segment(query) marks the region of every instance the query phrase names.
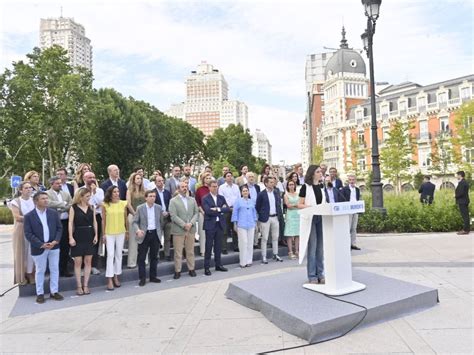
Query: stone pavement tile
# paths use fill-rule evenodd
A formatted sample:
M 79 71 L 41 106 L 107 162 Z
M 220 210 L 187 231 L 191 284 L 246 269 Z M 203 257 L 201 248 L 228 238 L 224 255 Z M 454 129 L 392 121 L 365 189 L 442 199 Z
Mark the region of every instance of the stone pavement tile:
M 472 354 L 474 347 L 473 328 L 467 329 L 439 329 L 419 330 L 418 332 L 436 353 L 441 354 Z
M 188 344 L 188 350 L 194 346 L 198 347 L 203 345 L 220 347 L 249 345 L 270 344 L 280 347 L 282 346 L 282 331 L 269 321 L 263 318 L 254 318 L 250 319 L 231 319 L 209 320 L 202 320 L 198 325 Z
M 114 339 L 112 342 L 110 339 L 104 340 L 95 340 L 75 339 L 71 338 L 68 341 L 54 349 L 51 353 L 56 353 L 60 354 L 69 353 L 99 353 L 103 354 L 106 353 L 130 353 L 128 354 L 145 353 L 149 354 L 154 353 L 161 353 L 166 354 L 165 349 L 171 339 L 155 338 L 148 338 L 136 340 L 128 339 Z
M 206 312 L 209 305 L 215 297 L 220 284 L 222 281 L 217 282 L 213 282 L 201 286 L 205 288 L 203 293 L 198 300 L 194 305 L 190 305 L 190 312 L 187 316 L 183 324 L 183 325 L 190 326 L 188 325 L 196 326 L 201 320 Z
M 388 322 L 395 330 L 398 334 L 405 342 L 411 350 L 416 354 L 434 354 L 435 352 L 411 326 L 403 319 L 397 319 Z
M 438 277 L 443 280 L 464 291 L 469 292 L 474 291 L 474 282 L 471 281 L 474 280 L 474 272 L 473 268 L 430 268 L 430 272 Z
M 217 293 L 215 298 L 208 306 L 202 318 L 203 319 L 242 319 L 263 318 L 264 316 L 259 312 L 243 306 L 231 300 L 226 298 L 222 293 Z
M 449 299 L 443 300 L 436 306 L 428 310 L 413 314 L 404 317 L 404 320 L 410 324 L 416 331 L 423 329 L 437 329 L 468 328 L 472 328 L 473 313 L 471 304 L 467 304 L 463 299 L 458 298 L 454 299 Z
M 190 345 L 184 350 L 183 354 L 247 354 L 252 355 L 273 349 L 276 349 L 275 345 L 269 344 L 257 344 L 253 345 L 233 345 L 211 346 Z
M 10 352 L 11 353 L 32 353 L 36 354 L 39 352 L 49 352 L 57 346 L 65 341 L 71 335 L 67 333 L 56 333 L 47 331 L 43 333 L 13 334 L 0 334 L 0 338 L 1 352 L 4 353 Z
M 411 353 L 411 350 L 402 338 L 398 334 L 393 327 L 386 323 L 377 324 L 357 330 L 357 329 L 343 337 L 330 341 L 305 347 L 305 354 L 355 353 L 380 353 L 382 349 L 384 353 Z
M 197 325 L 184 325 L 181 326 L 167 345 L 164 350 L 164 353 L 169 354 L 182 353 L 186 347 Z
M 139 341 L 143 338 L 172 338 L 183 322 L 185 315 L 181 314 L 175 314 L 151 315 L 145 316 L 141 315 L 137 316 L 111 313 L 106 313 L 101 315 L 100 319 L 77 332 L 77 336 L 86 340 L 120 340 L 129 339 L 132 341 Z
M 98 317 L 100 313 L 93 311 L 85 311 L 79 312 L 71 310 L 65 311 L 56 311 L 39 313 L 29 316 L 23 316 L 21 321 L 13 324 L 2 330 L 1 334 L 22 334 L 26 336 L 30 334 L 64 333 L 71 333 L 83 327 Z

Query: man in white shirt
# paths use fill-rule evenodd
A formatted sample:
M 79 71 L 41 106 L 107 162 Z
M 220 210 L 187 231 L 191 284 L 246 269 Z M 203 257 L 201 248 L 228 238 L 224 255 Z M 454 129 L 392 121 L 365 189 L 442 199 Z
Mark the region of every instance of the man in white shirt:
M 234 183 L 232 172 L 228 172 L 224 175 L 225 183 L 218 187 L 218 194 L 223 196 L 229 207 L 230 211 L 224 214 L 224 217 L 226 221 L 226 226 L 224 234 L 222 249 L 222 254 L 228 254 L 227 247 L 227 243 L 229 236 L 232 237 L 232 246 L 234 251 L 237 252 L 239 251 L 238 246 L 238 239 L 236 234 L 232 227 L 231 219 L 232 213 L 232 209 L 235 202 L 241 197 L 240 190 L 238 185 Z
M 60 276 L 65 277 L 73 277 L 72 273 L 68 271 L 68 265 L 70 258 L 69 254 L 70 250 L 68 231 L 68 211 L 72 204 L 72 199 L 68 192 L 64 192 L 61 188 L 62 186 L 62 182 L 60 178 L 54 175 L 49 181 L 51 187 L 47 192 L 49 199 L 49 207 L 57 211 L 59 215 L 62 225 L 62 237 L 60 243 L 60 259 L 59 266 Z
M 343 194 L 346 200 L 346 201 L 355 202 L 360 200 L 360 191 L 358 187 L 356 187 L 356 176 L 352 174 L 348 175 L 348 180 L 349 184 L 343 188 Z M 356 239 L 358 219 L 358 214 L 349 214 L 350 221 L 351 250 L 360 250 L 356 243 Z

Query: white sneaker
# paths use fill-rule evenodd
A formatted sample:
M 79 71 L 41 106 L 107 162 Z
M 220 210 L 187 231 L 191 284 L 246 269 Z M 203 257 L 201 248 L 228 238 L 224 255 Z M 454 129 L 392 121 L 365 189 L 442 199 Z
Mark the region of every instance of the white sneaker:
M 263 258 L 262 260 L 262 264 L 268 264 L 268 262 L 266 258 Z
M 92 267 L 91 272 L 93 275 L 99 275 L 101 274 L 100 270 L 96 269 L 98 268 Z
M 283 262 L 283 261 L 279 255 L 275 254 L 273 256 L 273 260 L 277 261 L 278 262 Z

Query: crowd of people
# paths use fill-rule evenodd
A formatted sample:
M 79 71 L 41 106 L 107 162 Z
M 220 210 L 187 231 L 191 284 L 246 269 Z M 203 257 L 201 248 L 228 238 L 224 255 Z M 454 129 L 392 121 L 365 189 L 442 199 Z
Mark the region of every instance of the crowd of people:
M 216 272 L 226 272 L 220 256 L 228 253 L 229 241 L 233 251 L 239 253 L 240 268 L 252 267 L 255 248 L 261 250 L 261 263 L 268 264 L 267 243 L 271 237 L 271 259 L 276 262 L 283 262 L 278 250 L 282 243 L 287 246 L 289 259 L 297 259 L 299 255 L 300 222 L 299 209 L 326 203 L 361 200 L 361 194 L 354 175 L 348 175 L 348 183 L 344 186 L 334 166 L 328 170 L 325 164 L 310 166 L 304 175 L 302 165 L 297 165 L 284 182 L 273 176 L 269 165 L 265 165 L 258 177 L 245 166 L 241 167 L 237 177 L 225 166 L 220 177 L 215 177 L 211 167 L 207 166 L 197 179 L 191 175 L 191 166 L 173 166 L 167 179 L 159 170 L 154 171 L 150 179 L 145 178 L 143 166 L 136 167 L 126 182 L 120 178 L 120 168 L 114 164 L 108 167 L 108 178 L 99 185 L 90 164 L 79 164 L 72 182 L 68 180 L 68 171 L 60 167 L 49 180 L 49 189 L 40 184 L 40 174 L 35 171 L 28 171 L 18 188 L 18 195 L 10 204 L 15 222 L 13 239 L 14 257 L 14 282 L 21 284 L 36 284 L 37 302 L 44 303 L 44 275 L 48 267 L 50 275 L 50 293 L 54 300 L 64 299 L 58 292 L 59 277 L 76 277 L 77 295 L 90 295 L 89 282 L 91 274 L 100 274 L 99 261 L 102 255 L 106 261 L 105 273 L 107 290 L 111 291 L 121 286 L 122 260 L 126 248 L 127 268 L 138 268 L 139 285 L 144 286 L 147 280 L 146 263 L 149 265 L 148 282 L 158 283 L 157 270 L 159 251 L 162 246 L 165 261 L 174 261 L 174 279 L 181 278 L 182 264 L 185 257 L 189 277 L 195 277 L 195 243 L 199 241 L 199 251 L 204 260 L 204 274 L 210 277 L 212 263 Z M 312 219 L 307 251 L 307 274 L 309 283 L 325 284 L 323 252 L 322 217 L 315 215 Z M 353 213 L 350 217 L 351 249 L 359 250 L 356 241 L 358 215 Z M 73 274 L 68 268 L 72 257 L 74 267 Z

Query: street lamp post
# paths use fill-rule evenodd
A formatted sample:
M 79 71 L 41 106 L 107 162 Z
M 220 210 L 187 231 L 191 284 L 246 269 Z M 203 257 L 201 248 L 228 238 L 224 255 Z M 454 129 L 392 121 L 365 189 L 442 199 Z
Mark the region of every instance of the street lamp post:
M 379 16 L 380 5 L 382 0 L 361 0 L 365 8 L 365 14 L 367 18 L 367 28 L 361 36 L 365 50 L 369 59 L 370 85 L 371 109 L 371 126 L 372 148 L 372 173 L 373 177 L 371 185 L 372 195 L 372 207 L 384 213 L 385 211 L 383 204 L 383 193 L 380 168 L 378 142 L 377 128 L 376 111 L 375 86 L 374 72 L 373 51 L 373 36 L 375 32 L 375 28 L 376 22 Z

